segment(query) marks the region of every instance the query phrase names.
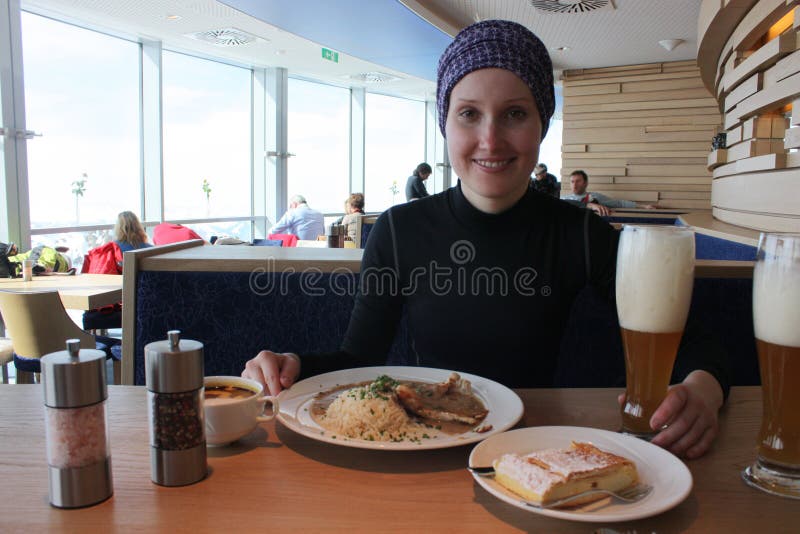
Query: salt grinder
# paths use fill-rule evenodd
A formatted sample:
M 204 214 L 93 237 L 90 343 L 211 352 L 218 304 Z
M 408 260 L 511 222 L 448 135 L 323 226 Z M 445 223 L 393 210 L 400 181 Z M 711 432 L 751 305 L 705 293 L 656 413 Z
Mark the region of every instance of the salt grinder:
M 151 343 L 145 346 L 146 387 L 147 388 L 151 454 L 151 478 L 154 483 L 165 486 L 179 486 L 191 484 L 201 480 L 207 475 L 207 465 L 203 402 L 204 390 L 204 360 L 202 343 L 189 339 L 180 340 L 180 331 L 172 330 L 167 333 L 169 339 Z
M 49 496 L 51 505 L 61 508 L 74 508 L 92 505 L 108 499 L 113 493 L 112 473 L 106 408 L 107 390 L 105 375 L 105 353 L 99 350 L 89 349 L 80 350 L 80 339 L 70 339 L 66 341 L 67 350 L 45 355 L 41 360 L 42 381 L 44 393 L 47 455 L 49 470 Z

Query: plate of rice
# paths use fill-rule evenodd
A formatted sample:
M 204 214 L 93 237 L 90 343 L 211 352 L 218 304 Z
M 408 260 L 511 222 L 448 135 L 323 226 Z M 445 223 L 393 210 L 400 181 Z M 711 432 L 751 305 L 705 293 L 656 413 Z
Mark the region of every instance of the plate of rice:
M 350 447 L 384 450 L 415 450 L 453 447 L 478 442 L 512 427 L 522 418 L 523 405 L 519 396 L 510 389 L 492 380 L 466 373 L 456 375 L 476 400 L 476 404 L 486 408 L 479 422 L 447 421 L 441 422 L 412 413 L 392 393 L 397 382 L 436 386 L 453 379 L 453 372 L 448 370 L 405 366 L 381 366 L 350 369 L 323 374 L 300 381 L 279 394 L 280 408 L 277 418 L 283 425 L 300 434 L 323 442 Z

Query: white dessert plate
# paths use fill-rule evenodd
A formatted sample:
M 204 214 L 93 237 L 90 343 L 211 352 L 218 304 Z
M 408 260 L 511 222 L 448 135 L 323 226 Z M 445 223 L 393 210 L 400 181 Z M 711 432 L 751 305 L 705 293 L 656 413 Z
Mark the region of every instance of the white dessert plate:
M 398 380 L 410 380 L 432 383 L 446 381 L 453 371 L 420 367 L 402 366 L 382 366 L 350 369 L 317 375 L 301 381 L 279 394 L 280 410 L 276 418 L 286 427 L 307 437 L 332 444 L 367 449 L 390 450 L 415 450 L 434 449 L 460 446 L 480 441 L 511 428 L 523 415 L 523 404 L 518 395 L 508 388 L 494 381 L 467 373 L 459 373 L 461 377 L 471 381 L 473 392 L 483 403 L 489 412 L 482 425 L 491 425 L 491 430 L 479 434 L 471 430 L 459 435 L 440 435 L 434 438 L 421 440 L 417 442 L 408 441 L 394 442 L 370 441 L 344 437 L 323 429 L 312 418 L 309 410 L 316 394 L 339 386 L 373 380 L 384 374 Z
M 646 441 L 627 435 L 600 429 L 564 426 L 545 426 L 518 429 L 493 436 L 474 447 L 469 458 L 469 466 L 490 466 L 494 460 L 506 453 L 524 454 L 543 449 L 569 447 L 572 441 L 589 442 L 603 450 L 625 457 L 635 462 L 641 483 L 653 486 L 653 491 L 642 500 L 632 503 L 624 503 L 608 498 L 573 509 L 546 509 L 529 506 L 518 496 L 503 487 L 490 477 L 472 476 L 480 485 L 498 499 L 529 512 L 568 520 L 588 522 L 613 522 L 634 520 L 656 515 L 677 506 L 689 495 L 693 484 L 691 473 L 682 461 L 667 451 Z

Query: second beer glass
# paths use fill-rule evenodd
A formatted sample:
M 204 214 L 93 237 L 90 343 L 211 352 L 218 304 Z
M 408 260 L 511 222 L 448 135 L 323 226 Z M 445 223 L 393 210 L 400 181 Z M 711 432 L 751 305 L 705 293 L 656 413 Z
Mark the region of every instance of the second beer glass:
M 756 462 L 743 471 L 743 478 L 750 485 L 772 494 L 800 499 L 800 235 L 761 234 L 753 279 L 753 305 L 754 325 L 761 380 L 763 409 Z
M 695 244 L 693 231 L 688 227 L 650 225 L 646 226 L 626 225 L 623 229 L 619 244 L 616 275 L 616 300 L 625 354 L 626 372 L 626 401 L 622 408 L 622 431 L 648 439 L 657 433 L 650 426 L 650 419 L 666 396 L 678 347 L 683 333 L 690 305 L 694 278 Z

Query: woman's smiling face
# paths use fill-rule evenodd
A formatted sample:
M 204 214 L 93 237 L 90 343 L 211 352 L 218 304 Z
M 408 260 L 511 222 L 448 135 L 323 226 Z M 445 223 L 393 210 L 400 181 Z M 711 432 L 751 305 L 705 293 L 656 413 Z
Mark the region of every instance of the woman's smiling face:
M 486 213 L 499 213 L 510 208 L 524 195 L 529 185 L 531 173 L 538 160 L 542 126 L 539 112 L 529 88 L 519 77 L 505 69 L 487 68 L 474 71 L 463 78 L 452 88 L 445 130 L 450 161 L 461 181 L 463 193 L 473 206 Z

